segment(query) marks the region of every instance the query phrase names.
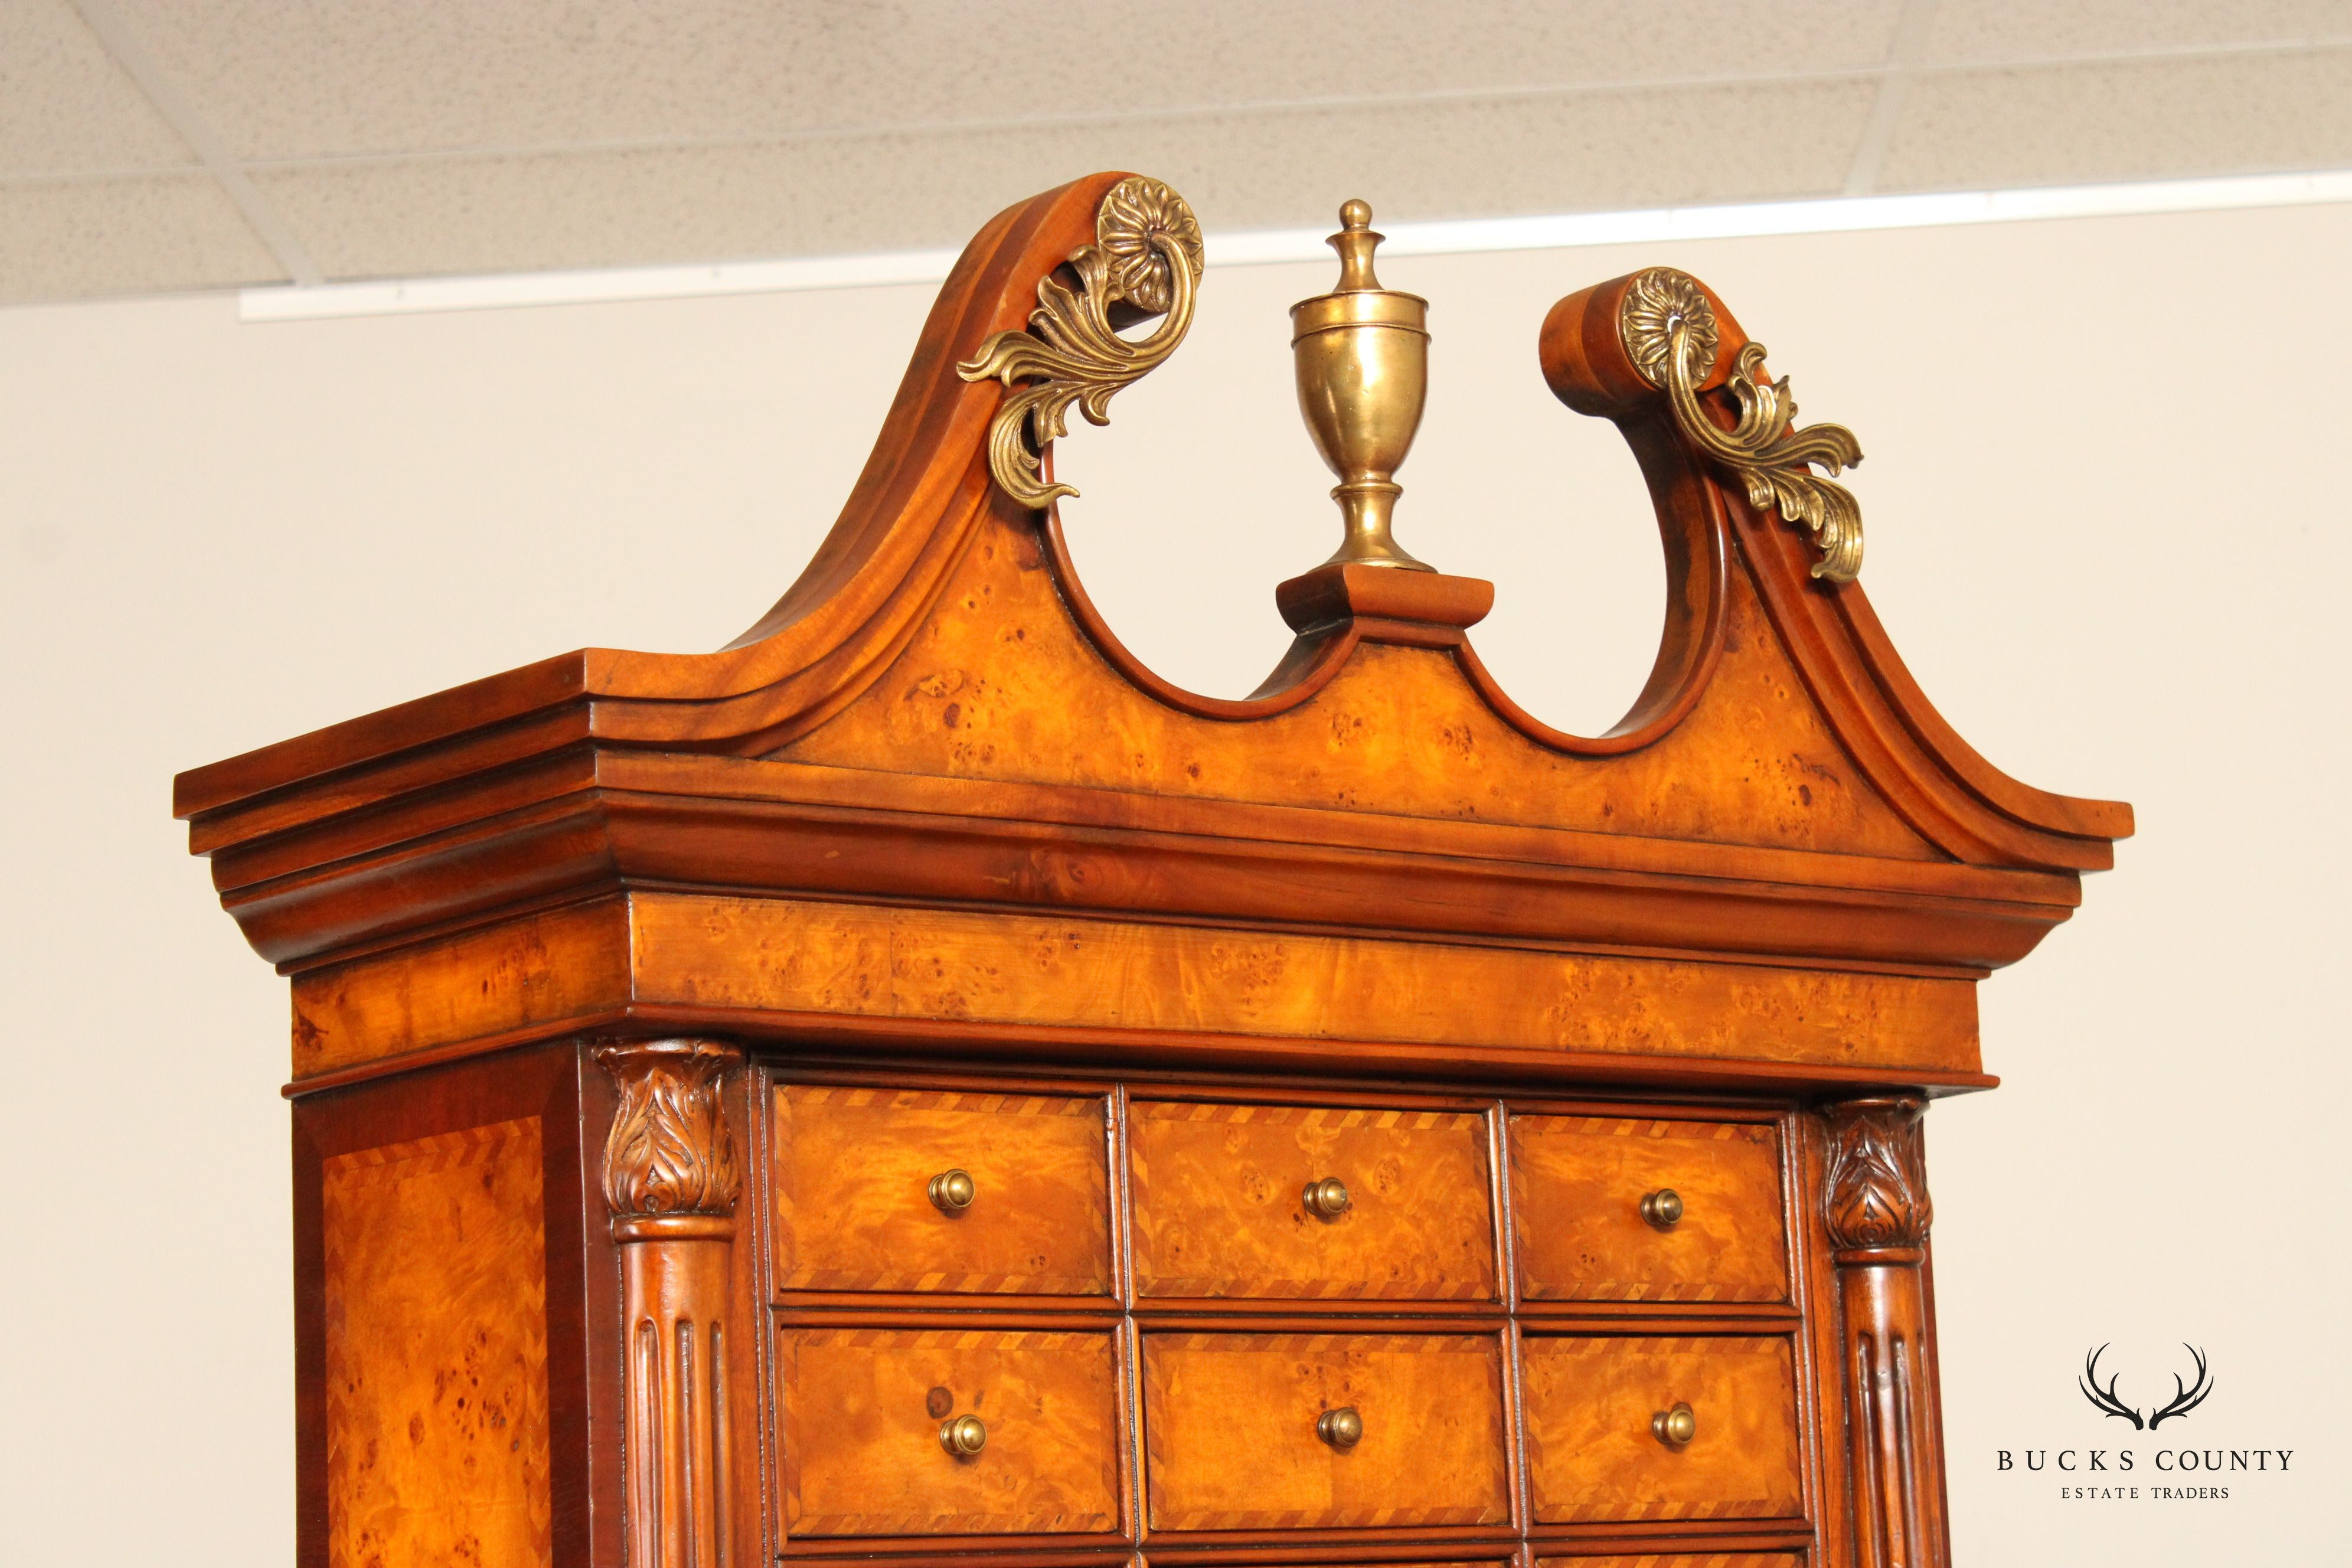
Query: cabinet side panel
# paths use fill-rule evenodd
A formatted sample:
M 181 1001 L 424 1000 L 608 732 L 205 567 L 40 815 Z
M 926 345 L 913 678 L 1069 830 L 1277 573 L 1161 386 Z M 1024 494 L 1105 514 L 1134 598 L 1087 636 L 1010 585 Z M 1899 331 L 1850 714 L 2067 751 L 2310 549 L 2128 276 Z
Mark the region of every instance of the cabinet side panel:
M 332 1568 L 367 1568 L 395 1562 L 551 1563 L 544 1205 L 541 1123 L 535 1116 L 396 1142 L 327 1159 L 321 1178 L 328 1560 Z
M 570 1047 L 556 1045 L 298 1100 L 295 1112 L 299 1553 L 302 1568 L 387 1568 L 415 1562 L 567 1566 L 587 1562 L 583 1310 L 579 1109 Z

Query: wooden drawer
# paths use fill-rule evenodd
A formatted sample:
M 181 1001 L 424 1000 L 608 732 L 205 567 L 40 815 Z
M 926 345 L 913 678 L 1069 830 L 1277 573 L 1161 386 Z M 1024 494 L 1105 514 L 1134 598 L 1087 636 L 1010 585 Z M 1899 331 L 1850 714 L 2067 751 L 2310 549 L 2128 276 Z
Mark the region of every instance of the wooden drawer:
M 1094 1295 L 1111 1291 L 1107 1113 L 1103 1099 L 793 1085 L 778 1089 L 775 1103 L 775 1282 L 778 1290 Z M 948 1214 L 929 1195 L 932 1179 L 957 1169 L 972 1178 L 972 1201 L 959 1213 Z
M 1790 1297 L 1779 1135 L 1770 1124 L 1637 1118 L 1526 1115 L 1509 1121 L 1513 1195 L 1523 1300 L 1778 1302 Z M 1664 1190 L 1678 1195 L 1682 1215 L 1670 1225 L 1655 1224 L 1643 1214 L 1644 1199 Z
M 1234 1297 L 1484 1300 L 1495 1299 L 1496 1276 L 1486 1118 L 1471 1112 L 1135 1101 L 1129 1115 L 1138 1293 L 1164 1299 Z M 1304 1196 L 1308 1184 L 1335 1177 L 1346 1187 L 1348 1205 L 1330 1219 L 1309 1214 Z
M 1681 1553 L 1578 1557 L 1541 1557 L 1537 1559 L 1538 1568 L 1803 1568 L 1803 1560 L 1797 1554 L 1784 1552 L 1736 1552 L 1728 1553 Z
M 786 1534 L 798 1538 L 1108 1532 L 1119 1530 L 1119 1362 L 1110 1333 L 790 1328 L 780 1331 L 782 1479 Z M 978 1453 L 956 1458 L 941 1445 L 941 1424 L 964 1415 L 980 1417 L 986 1437 Z
M 1644 1520 L 1795 1518 L 1802 1514 L 1795 1379 L 1790 1341 L 1781 1336 L 1664 1337 L 1528 1337 L 1523 1341 L 1524 1393 L 1534 1519 L 1545 1523 Z M 1654 1432 L 1654 1416 L 1680 1402 L 1692 1407 L 1696 1432 L 1686 1446 L 1671 1447 Z
M 1500 1342 L 1488 1337 L 1211 1333 L 1146 1334 L 1143 1364 L 1149 1521 L 1156 1531 L 1202 1531 L 1501 1524 L 1508 1521 L 1507 1437 Z M 1344 1406 L 1359 1413 L 1362 1436 L 1350 1448 L 1337 1449 L 1317 1434 L 1319 1417 Z

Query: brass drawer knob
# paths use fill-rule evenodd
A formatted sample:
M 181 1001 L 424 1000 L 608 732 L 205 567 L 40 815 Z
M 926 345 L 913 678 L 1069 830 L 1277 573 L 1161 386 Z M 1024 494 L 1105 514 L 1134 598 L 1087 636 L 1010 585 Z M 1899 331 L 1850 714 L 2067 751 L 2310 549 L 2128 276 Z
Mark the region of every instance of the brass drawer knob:
M 941 1424 L 939 1434 L 940 1444 L 947 1453 L 959 1458 L 978 1455 L 985 1446 L 987 1434 L 983 1422 L 975 1415 L 966 1415 L 950 1418 Z
M 1356 1446 L 1363 1436 L 1363 1423 L 1359 1412 L 1352 1407 L 1341 1407 L 1323 1412 L 1318 1417 L 1316 1426 L 1317 1435 L 1332 1448 L 1344 1451 Z
M 1668 1409 L 1654 1413 L 1652 1424 L 1653 1435 L 1666 1447 L 1678 1449 L 1688 1445 L 1696 1435 L 1695 1413 L 1689 1404 L 1678 1401 Z
M 1308 1184 L 1304 1190 L 1302 1203 L 1307 1212 L 1327 1222 L 1334 1221 L 1348 1209 L 1350 1204 L 1350 1195 L 1345 1184 L 1337 1177 L 1327 1177 Z
M 1685 1211 L 1683 1200 L 1672 1188 L 1662 1188 L 1644 1196 L 1639 1205 L 1643 1218 L 1654 1226 L 1662 1230 L 1671 1228 L 1682 1218 Z
M 976 1196 L 976 1187 L 972 1177 L 964 1169 L 950 1169 L 931 1178 L 928 1189 L 930 1201 L 944 1213 L 952 1215 L 961 1214 L 971 1206 Z

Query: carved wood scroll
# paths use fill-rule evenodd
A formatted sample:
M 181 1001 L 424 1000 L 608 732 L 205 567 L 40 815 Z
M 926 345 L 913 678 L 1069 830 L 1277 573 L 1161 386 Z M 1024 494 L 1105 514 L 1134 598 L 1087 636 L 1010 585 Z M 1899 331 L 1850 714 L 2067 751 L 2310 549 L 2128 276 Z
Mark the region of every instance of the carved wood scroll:
M 706 1038 L 617 1043 L 598 1048 L 595 1058 L 620 1088 L 620 1103 L 604 1151 L 604 1187 L 623 1259 L 625 1475 L 628 1561 L 635 1568 L 726 1568 L 732 1559 L 734 1521 L 726 1313 L 741 1171 L 727 1117 L 722 1080 L 743 1058 L 736 1047 Z
M 1940 1405 L 1922 1268 L 1933 1209 L 1927 1187 L 1919 1124 L 1926 1102 L 1911 1096 L 1855 1100 L 1826 1107 L 1822 1209 L 1837 1271 L 1846 1379 L 1846 1423 L 1857 1568 L 1948 1568 L 1949 1553 L 1942 1481 Z

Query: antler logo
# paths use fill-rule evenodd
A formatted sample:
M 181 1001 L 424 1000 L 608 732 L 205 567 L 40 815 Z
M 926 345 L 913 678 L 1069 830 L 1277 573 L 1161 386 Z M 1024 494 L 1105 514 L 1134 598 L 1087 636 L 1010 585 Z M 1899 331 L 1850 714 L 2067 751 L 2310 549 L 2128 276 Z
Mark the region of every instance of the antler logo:
M 2108 1347 L 2105 1343 L 2088 1353 L 2083 1376 L 2078 1385 L 2087 1400 L 2108 1416 L 2128 1419 L 2135 1429 L 2153 1430 L 2165 1419 L 2186 1415 L 2209 1396 L 2213 1385 L 2202 1351 L 2184 1343 L 2195 1363 L 2196 1379 L 2193 1384 L 2184 1384 L 2176 1373 L 2176 1396 L 2169 1404 L 2150 1413 L 2145 1421 L 2137 1409 L 2123 1401 L 2117 1391 L 2119 1374 L 2111 1373 L 2104 1388 L 2097 1379 L 2098 1360 Z

